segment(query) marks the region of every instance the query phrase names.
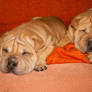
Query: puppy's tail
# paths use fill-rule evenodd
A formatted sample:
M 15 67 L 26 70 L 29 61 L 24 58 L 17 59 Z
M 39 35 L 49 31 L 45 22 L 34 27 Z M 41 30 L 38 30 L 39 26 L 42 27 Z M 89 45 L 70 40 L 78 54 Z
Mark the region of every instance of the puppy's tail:
M 92 8 L 87 9 L 90 10 L 92 10 Z
M 36 20 L 42 18 L 38 16 L 33 18 L 32 19 L 32 20 Z

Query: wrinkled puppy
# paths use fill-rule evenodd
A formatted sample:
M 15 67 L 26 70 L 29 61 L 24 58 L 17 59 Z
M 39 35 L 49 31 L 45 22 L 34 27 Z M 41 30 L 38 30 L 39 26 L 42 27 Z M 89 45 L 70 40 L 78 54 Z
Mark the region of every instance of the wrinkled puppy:
M 1 36 L 0 41 L 0 70 L 3 72 L 9 73 L 10 72 L 17 74 L 24 74 L 30 72 L 35 69 L 35 70 L 40 71 L 45 70 L 47 67 L 46 62 L 46 58 L 51 52 L 55 47 L 56 46 L 61 44 L 62 46 L 67 43 L 68 40 L 67 40 L 65 36 L 66 32 L 66 27 L 64 23 L 59 19 L 57 17 L 53 17 L 47 16 L 49 17 L 38 18 L 34 18 L 30 21 L 19 26 L 11 31 L 8 32 Z M 63 39 L 64 38 L 66 39 Z
M 69 26 L 68 31 L 68 37 L 72 40 L 70 41 L 74 42 L 76 48 L 77 48 L 84 53 L 88 53 L 88 58 L 91 63 L 92 61 L 92 53 L 91 55 L 92 51 L 92 9 L 90 9 L 85 12 L 80 14 L 75 17 L 74 18 Z

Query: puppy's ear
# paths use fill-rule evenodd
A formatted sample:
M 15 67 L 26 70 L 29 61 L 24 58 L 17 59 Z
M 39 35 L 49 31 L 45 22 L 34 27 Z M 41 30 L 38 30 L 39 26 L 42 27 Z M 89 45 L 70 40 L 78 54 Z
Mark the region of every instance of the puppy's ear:
M 2 37 L 0 37 L 0 46 L 1 48 L 2 41 Z
M 36 36 L 32 36 L 32 39 L 34 43 L 34 47 L 35 51 L 37 51 L 42 48 L 44 44 L 43 45 L 44 42 L 41 38 Z
M 2 50 L 2 37 L 0 37 L 0 60 L 1 58 L 2 52 L 1 48 Z
M 79 17 L 73 19 L 71 22 L 71 23 L 68 28 L 68 32 L 67 30 L 68 34 L 67 32 L 69 39 L 70 37 L 71 42 L 74 42 L 74 34 L 78 27 L 78 26 L 81 16 L 77 16 Z

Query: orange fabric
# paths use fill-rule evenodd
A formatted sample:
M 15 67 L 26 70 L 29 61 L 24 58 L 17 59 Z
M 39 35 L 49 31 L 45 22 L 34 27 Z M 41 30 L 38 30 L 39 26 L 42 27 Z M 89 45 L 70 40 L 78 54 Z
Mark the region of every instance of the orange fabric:
M 14 28 L 20 24 L 26 21 L 28 21 L 32 18 L 36 16 L 55 16 L 59 17 L 67 24 L 69 24 L 72 18 L 78 14 L 82 12 L 83 12 L 89 8 L 91 8 L 92 6 L 92 0 L 78 0 L 80 1 L 76 0 L 0 0 L 0 35 L 7 31 L 8 31 L 13 28 Z
M 91 63 L 88 61 L 87 54 L 83 54 L 81 51 L 77 50 L 74 46 L 75 45 L 71 43 L 69 44 L 64 47 L 56 47 L 53 51 L 47 58 L 47 64 L 55 64 L 68 63 L 83 63 L 81 62 L 86 63 Z

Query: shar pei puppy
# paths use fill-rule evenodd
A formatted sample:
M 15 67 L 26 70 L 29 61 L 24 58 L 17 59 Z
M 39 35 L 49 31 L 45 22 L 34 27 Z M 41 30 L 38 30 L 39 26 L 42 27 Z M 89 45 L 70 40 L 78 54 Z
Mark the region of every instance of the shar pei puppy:
M 66 35 L 67 30 L 65 24 L 59 18 L 55 17 L 47 16 L 49 17 L 38 18 L 34 18 L 30 21 L 21 25 L 14 29 L 8 32 L 7 32 L 1 36 L 0 41 L 0 69 L 2 72 L 9 73 L 11 72 L 15 74 L 24 74 L 32 71 L 33 70 L 41 71 L 47 69 L 46 60 L 46 58 L 57 45 L 59 46 L 63 46 L 68 43 L 69 40 L 67 36 Z M 84 50 L 84 47 L 81 48 Z M 89 34 L 91 35 L 90 32 Z
M 68 33 L 68 37 L 70 38 L 71 42 L 73 42 L 75 45 L 75 47 L 84 53 L 88 53 L 88 58 L 91 63 L 92 63 L 92 9 L 90 9 L 80 14 L 73 18 L 73 21 L 72 19 L 70 26 L 69 24 Z

